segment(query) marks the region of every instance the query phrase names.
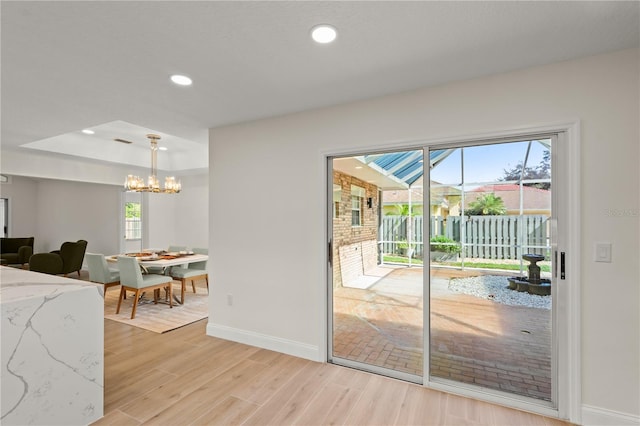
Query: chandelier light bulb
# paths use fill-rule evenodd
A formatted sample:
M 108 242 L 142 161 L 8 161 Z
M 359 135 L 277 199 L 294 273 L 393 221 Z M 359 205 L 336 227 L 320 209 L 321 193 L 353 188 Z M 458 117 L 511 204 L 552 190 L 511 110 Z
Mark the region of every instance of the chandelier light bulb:
M 176 180 L 174 176 L 166 177 L 164 188 L 161 189 L 159 180 L 157 176 L 157 153 L 158 149 L 157 142 L 160 138 L 160 136 L 152 134 L 147 135 L 151 144 L 151 172 L 146 182 L 141 177 L 129 174 L 125 180 L 124 187 L 126 191 L 139 192 L 170 193 L 179 193 L 181 190 L 181 182 Z

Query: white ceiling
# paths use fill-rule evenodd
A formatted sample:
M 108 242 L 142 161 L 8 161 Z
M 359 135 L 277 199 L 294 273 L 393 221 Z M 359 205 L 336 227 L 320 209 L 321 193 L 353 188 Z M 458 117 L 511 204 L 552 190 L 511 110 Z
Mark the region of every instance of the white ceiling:
M 438 84 L 638 46 L 640 41 L 639 2 L 484 2 L 321 2 L 105 1 L 57 2 L 1 1 L 2 150 L 32 148 L 115 162 L 134 163 L 126 147 L 148 153 L 147 131 L 160 133 L 170 150 L 158 155 L 162 170 L 180 170 L 206 162 L 208 128 L 395 93 Z M 316 45 L 309 37 L 309 29 L 319 23 L 330 23 L 339 29 L 338 39 L 332 45 Z M 192 87 L 176 87 L 167 78 L 174 73 L 188 74 L 195 81 Z M 94 137 L 78 133 L 82 128 L 100 128 Z M 111 140 L 117 137 L 136 142 L 125 146 Z

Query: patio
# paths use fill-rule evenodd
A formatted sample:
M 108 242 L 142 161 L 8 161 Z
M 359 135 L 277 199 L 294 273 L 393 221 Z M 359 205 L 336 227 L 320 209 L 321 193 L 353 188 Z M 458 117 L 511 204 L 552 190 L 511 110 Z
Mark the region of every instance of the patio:
M 489 272 L 436 268 L 432 269 L 431 297 L 431 375 L 546 400 L 551 398 L 551 313 L 545 309 L 506 305 L 449 290 L 448 283 L 450 278 L 484 274 L 501 275 L 496 271 Z M 371 277 L 366 288 L 341 287 L 334 289 L 334 356 L 417 375 L 423 375 L 423 327 L 422 268 L 378 268 L 379 277 Z

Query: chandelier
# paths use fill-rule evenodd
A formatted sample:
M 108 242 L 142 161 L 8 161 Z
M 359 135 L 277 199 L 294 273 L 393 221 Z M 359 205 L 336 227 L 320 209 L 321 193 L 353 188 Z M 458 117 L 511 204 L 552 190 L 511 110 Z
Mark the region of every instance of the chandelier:
M 159 181 L 157 175 L 157 153 L 158 149 L 157 142 L 160 138 L 160 136 L 153 134 L 148 134 L 147 137 L 150 141 L 151 145 L 151 166 L 150 175 L 146 183 L 140 176 L 128 175 L 125 182 L 124 187 L 126 191 L 139 192 L 168 193 L 179 193 L 181 190 L 181 185 L 180 181 L 176 181 L 175 177 L 171 176 L 165 178 L 164 188 L 160 188 Z

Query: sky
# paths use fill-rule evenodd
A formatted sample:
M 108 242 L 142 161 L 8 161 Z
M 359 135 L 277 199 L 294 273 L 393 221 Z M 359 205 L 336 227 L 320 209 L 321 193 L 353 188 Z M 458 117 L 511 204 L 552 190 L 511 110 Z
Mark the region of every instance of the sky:
M 528 141 L 476 146 L 464 148 L 464 162 L 465 168 L 464 173 L 465 183 L 470 184 L 476 182 L 490 182 L 499 180 L 504 174 L 504 169 L 511 169 L 524 160 L 526 153 Z M 456 149 L 452 154 L 431 170 L 431 180 L 444 184 L 460 184 L 462 180 L 461 167 L 461 149 Z M 538 142 L 532 143 L 527 166 L 535 168 L 541 161 L 546 147 Z

